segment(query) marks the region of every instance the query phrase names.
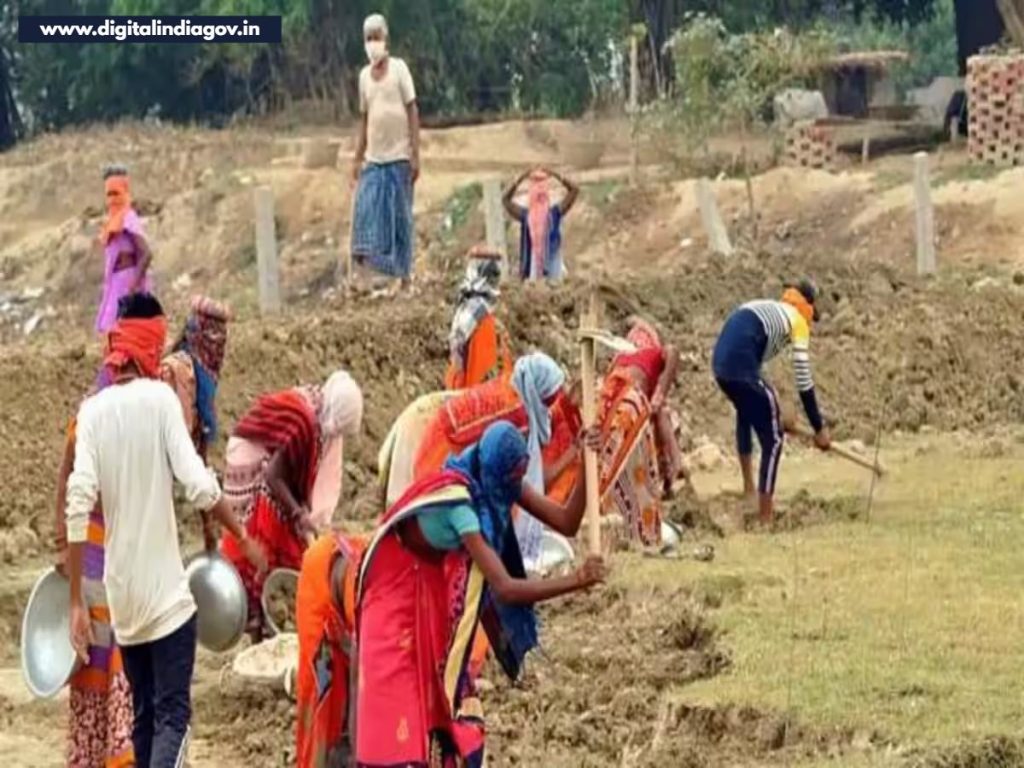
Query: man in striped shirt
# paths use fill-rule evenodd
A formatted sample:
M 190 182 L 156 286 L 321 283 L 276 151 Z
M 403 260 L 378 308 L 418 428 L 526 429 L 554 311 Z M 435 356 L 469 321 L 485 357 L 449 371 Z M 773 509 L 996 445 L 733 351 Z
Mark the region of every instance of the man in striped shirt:
M 784 429 L 776 391 L 763 379 L 762 366 L 790 345 L 796 384 L 807 417 L 815 433 L 814 442 L 823 452 L 831 447 L 830 437 L 817 404 L 809 357 L 810 328 L 819 316 L 815 305 L 817 292 L 811 281 L 803 280 L 797 285 L 786 288 L 781 301 L 761 300 L 748 302 L 734 311 L 725 323 L 714 349 L 713 368 L 718 385 L 733 404 L 737 413 L 736 441 L 747 497 L 754 494 L 752 431 L 756 433 L 762 450 L 758 486 L 760 516 L 763 522 L 770 523 L 774 519 L 773 496 L 784 439 Z

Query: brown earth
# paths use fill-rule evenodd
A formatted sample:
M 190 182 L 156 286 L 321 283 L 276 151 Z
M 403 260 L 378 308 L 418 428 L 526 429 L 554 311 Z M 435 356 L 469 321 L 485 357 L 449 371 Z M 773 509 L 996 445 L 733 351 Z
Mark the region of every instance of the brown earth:
M 367 405 L 364 433 L 347 451 L 343 517 L 369 519 L 376 513 L 376 450 L 395 416 L 416 396 L 441 386 L 453 286 L 465 245 L 484 235 L 478 190 L 468 188 L 483 172 L 510 175 L 521 164 L 565 161 L 592 130 L 561 123 L 519 123 L 426 134 L 424 183 L 416 190 L 420 257 L 414 293 L 398 300 L 340 297 L 327 289 L 348 223 L 349 185 L 338 169 L 301 167 L 306 136 L 279 136 L 253 128 L 220 132 L 133 125 L 44 138 L 0 157 L 0 296 L 38 287 L 54 313 L 33 336 L 0 346 L 0 478 L 7 493 L 0 515 L 0 562 L 36 571 L 52 539 L 54 478 L 66 423 L 97 370 L 98 346 L 86 329 L 95 304 L 100 267 L 87 251 L 97 220 L 97 170 L 108 160 L 130 161 L 157 252 L 156 274 L 161 296 L 179 327 L 189 294 L 203 290 L 230 298 L 237 308 L 219 404 L 226 429 L 262 391 L 322 380 L 337 367 L 347 367 L 363 386 Z M 926 282 L 912 275 L 913 232 L 903 157 L 839 175 L 778 169 L 754 178 L 755 216 L 750 217 L 743 181 L 717 181 L 716 190 L 739 254 L 728 260 L 706 254 L 695 213 L 692 181 L 668 181 L 663 168 L 647 169 L 648 182 L 635 190 L 623 185 L 621 132 L 612 132 L 602 167 L 578 174 L 587 186 L 565 232 L 572 280 L 559 287 L 506 286 L 501 308 L 518 350 L 544 349 L 573 371 L 579 366 L 573 332 L 591 281 L 602 289 L 610 326 L 620 330 L 627 315 L 640 312 L 658 321 L 684 358 L 676 400 L 686 450 L 707 439 L 730 451 L 733 415 L 708 372 L 716 332 L 732 307 L 749 298 L 778 295 L 783 280 L 810 274 L 823 288 L 824 318 L 814 333 L 813 356 L 820 399 L 838 437 L 872 443 L 881 430 L 989 431 L 1024 418 L 1020 375 L 1009 362 L 1024 357 L 1024 276 L 1016 273 L 1022 246 L 1017 172 L 962 181 L 963 164 L 954 152 L 940 156 L 944 185 L 936 194 L 942 275 Z M 713 609 L 743 591 L 743 583 L 662 586 L 630 594 L 617 588 L 544 608 L 544 653 L 530 661 L 524 684 L 512 688 L 490 672 L 493 689 L 485 692 L 494 766 L 664 766 L 784 765 L 806 755 L 842 756 L 883 746 L 878 734 L 812 731 L 784 715 L 730 707 L 694 709 L 672 697 L 681 684 L 728 669 L 728 640 L 714 628 Z M 290 766 L 293 747 L 293 705 L 269 688 L 233 689 L 220 676 L 227 659 L 203 654 L 196 689 L 196 765 Z M 0 750 L 25 756 L 25 766 L 58 764 L 66 704 L 16 702 L 9 687 L 0 684 Z M 276 321 L 257 318 L 251 214 L 252 186 L 269 183 L 275 190 L 288 313 Z M 700 500 L 682 496 L 670 516 L 704 536 L 728 535 L 742 518 L 743 502 L 726 496 Z M 919 756 L 922 766 L 1020 765 L 1019 743 L 988 742 Z M 783 511 L 783 525 L 812 525 L 857 514 L 862 501 L 797 496 Z M 13 664 L 21 611 L 31 580 L 18 577 L 0 595 L 0 658 Z M 787 400 L 794 403 L 788 362 L 780 361 L 770 372 Z M 4 340 L 22 335 L 13 323 L 0 323 Z

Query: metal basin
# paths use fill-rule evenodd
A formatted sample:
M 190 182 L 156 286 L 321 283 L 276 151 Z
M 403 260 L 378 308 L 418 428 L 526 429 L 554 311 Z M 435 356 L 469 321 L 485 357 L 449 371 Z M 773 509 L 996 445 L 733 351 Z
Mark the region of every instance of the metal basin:
M 225 652 L 234 647 L 243 636 L 247 622 L 248 604 L 246 593 L 241 579 L 233 565 L 218 554 L 203 551 L 190 556 L 185 563 L 190 589 L 197 604 L 198 618 L 198 642 L 212 652 Z
M 23 617 L 21 639 L 21 660 L 22 672 L 27 686 L 33 695 L 40 698 L 50 698 L 57 694 L 79 667 L 80 662 L 70 643 L 70 586 L 68 580 L 51 567 L 37 581 L 32 591 Z
M 544 530 L 540 555 L 537 565 L 538 574 L 544 576 L 566 572 L 571 568 L 574 562 L 575 554 L 571 543 L 563 536 L 550 530 Z
M 662 551 L 670 551 L 678 549 L 682 541 L 683 534 L 680 528 L 673 523 L 666 521 L 662 521 L 661 528 Z
M 279 568 L 270 572 L 265 580 L 261 596 L 261 602 L 265 623 L 273 635 L 279 635 L 286 632 L 286 628 L 278 624 L 275 620 L 275 612 L 272 608 L 271 601 L 276 591 L 281 590 L 289 590 L 294 595 L 297 591 L 297 585 L 299 577 L 299 572 L 293 569 Z M 290 608 L 290 618 L 295 621 L 296 606 L 293 602 Z

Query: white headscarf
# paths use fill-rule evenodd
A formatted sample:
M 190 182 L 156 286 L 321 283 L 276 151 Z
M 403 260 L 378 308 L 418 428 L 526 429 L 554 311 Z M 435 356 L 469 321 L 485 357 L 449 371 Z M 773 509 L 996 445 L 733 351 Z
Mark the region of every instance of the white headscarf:
M 311 521 L 319 533 L 328 529 L 341 495 L 343 476 L 343 436 L 354 436 L 360 429 L 363 411 L 363 398 L 361 390 L 346 370 L 339 370 L 330 376 L 318 393 L 317 417 L 323 439 L 323 445 L 310 500 Z
M 318 420 L 324 437 L 329 439 L 343 435 L 351 436 L 359 432 L 363 413 L 363 396 L 359 387 L 347 371 L 339 370 L 330 376 L 321 391 L 322 399 L 318 413 Z
M 369 33 L 379 31 L 383 33 L 386 39 L 388 36 L 388 26 L 385 18 L 382 14 L 376 13 L 366 17 L 363 27 L 363 35 L 364 39 Z
M 520 358 L 515 365 L 512 378 L 512 384 L 522 400 L 529 422 L 528 446 L 530 457 L 525 482 L 542 495 L 545 491 L 543 466 L 542 449 L 551 440 L 552 426 L 549 406 L 544 402 L 558 393 L 565 384 L 565 373 L 553 359 L 543 353 L 534 353 Z M 541 553 L 544 530 L 544 524 L 521 509 L 515 520 L 514 526 L 524 563 L 528 569 L 536 569 Z

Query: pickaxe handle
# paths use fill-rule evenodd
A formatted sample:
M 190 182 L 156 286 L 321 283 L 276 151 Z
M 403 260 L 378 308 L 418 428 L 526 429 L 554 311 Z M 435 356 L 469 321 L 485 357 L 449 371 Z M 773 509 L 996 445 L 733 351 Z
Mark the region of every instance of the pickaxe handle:
M 880 478 L 884 476 L 886 471 L 882 465 L 864 457 L 839 445 L 833 443 L 830 448 L 829 452 L 855 464 L 871 471 Z M 806 431 L 799 428 L 791 428 L 788 432 L 804 439 L 813 441 L 814 435 Z

